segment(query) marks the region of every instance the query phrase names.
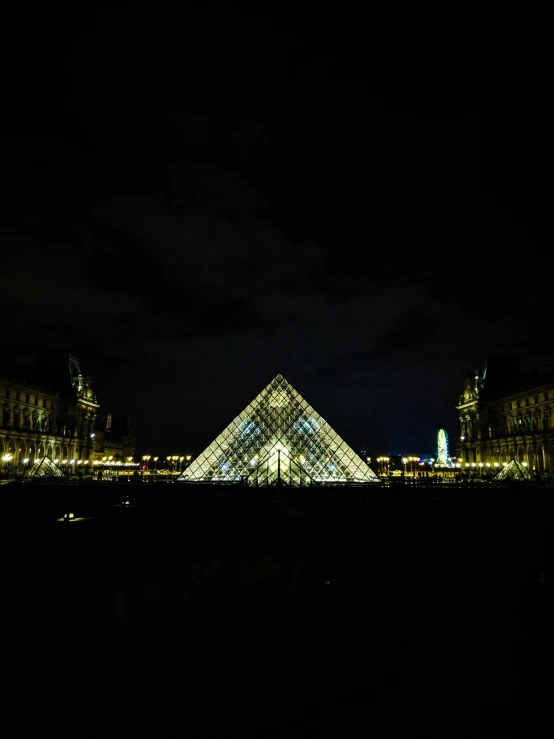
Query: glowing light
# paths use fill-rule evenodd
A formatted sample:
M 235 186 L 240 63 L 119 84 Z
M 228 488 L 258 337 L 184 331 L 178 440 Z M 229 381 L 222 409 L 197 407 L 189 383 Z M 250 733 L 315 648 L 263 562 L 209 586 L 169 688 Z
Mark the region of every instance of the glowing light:
M 448 466 L 449 455 L 448 452 L 448 437 L 446 431 L 443 429 L 439 429 L 437 436 L 437 464 Z

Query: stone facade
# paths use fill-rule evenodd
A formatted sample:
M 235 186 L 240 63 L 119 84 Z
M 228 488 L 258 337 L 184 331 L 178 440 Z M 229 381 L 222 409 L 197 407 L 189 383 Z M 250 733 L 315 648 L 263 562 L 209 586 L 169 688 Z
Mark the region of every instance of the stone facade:
M 516 356 L 489 356 L 465 380 L 457 407 L 459 420 L 459 434 L 456 446 L 456 456 L 463 469 L 469 467 L 492 473 L 513 458 L 541 477 L 551 478 L 554 473 L 554 431 L 552 427 L 552 411 L 554 400 L 554 367 L 523 371 Z
M 125 457 L 134 456 L 134 437 L 129 434 L 124 442 L 117 437 L 111 447 L 98 427 L 100 420 L 98 414 L 100 406 L 93 388 L 93 380 L 81 373 L 78 360 L 70 355 L 66 367 L 67 376 L 60 378 L 62 391 L 46 390 L 39 385 L 16 381 L 12 379 L 0 378 L 0 476 L 6 478 L 20 475 L 37 460 L 46 455 L 67 471 L 84 472 L 97 460 L 110 455 Z

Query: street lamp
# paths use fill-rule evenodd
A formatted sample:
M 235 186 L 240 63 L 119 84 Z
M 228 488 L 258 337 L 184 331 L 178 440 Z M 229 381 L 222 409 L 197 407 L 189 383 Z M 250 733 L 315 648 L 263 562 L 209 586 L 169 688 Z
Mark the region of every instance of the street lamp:
M 419 463 L 419 457 L 411 456 L 407 459 L 411 462 L 410 463 L 412 474 L 412 475 L 415 479 L 415 463 Z
M 386 463 L 389 461 L 389 457 L 382 456 L 377 459 L 377 460 L 380 464 L 380 469 L 382 475 L 385 469 L 387 469 Z
M 149 469 L 149 461 L 151 457 L 150 455 L 145 455 L 142 457 L 143 461 L 146 461 L 146 470 L 148 473 Z
M 154 463 L 155 463 L 155 467 L 154 472 L 157 473 L 157 465 L 158 457 L 156 456 L 157 457 L 153 457 Z
M 4 471 L 5 475 L 6 479 L 9 473 L 9 463 L 12 459 L 12 455 L 9 453 L 5 453 L 2 458 L 2 460 L 4 463 Z

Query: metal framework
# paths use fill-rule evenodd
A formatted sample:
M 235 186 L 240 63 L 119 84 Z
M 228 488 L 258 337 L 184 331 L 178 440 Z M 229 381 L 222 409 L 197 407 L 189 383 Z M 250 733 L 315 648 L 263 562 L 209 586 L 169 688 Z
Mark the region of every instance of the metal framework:
M 25 478 L 65 478 L 66 474 L 47 456 L 44 456 L 42 459 L 35 462 L 31 468 L 24 475 Z
M 514 458 L 512 458 L 509 463 L 496 474 L 493 479 L 495 481 L 502 481 L 521 480 L 530 481 L 534 480 L 534 475 L 522 465 Z
M 260 487 L 280 484 L 295 487 L 336 484 L 341 485 L 379 483 L 380 479 L 360 457 L 303 398 L 282 375 L 278 374 L 259 394 L 188 467 L 176 480 L 182 482 L 217 483 L 240 483 Z

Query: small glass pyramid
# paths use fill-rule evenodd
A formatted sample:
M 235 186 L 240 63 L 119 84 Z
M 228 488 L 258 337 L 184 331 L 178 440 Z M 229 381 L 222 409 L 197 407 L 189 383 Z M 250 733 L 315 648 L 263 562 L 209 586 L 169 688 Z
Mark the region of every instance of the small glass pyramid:
M 40 460 L 36 461 L 32 467 L 25 473 L 25 478 L 54 478 L 58 477 L 62 478 L 66 476 L 62 470 L 47 456 L 45 456 Z
M 342 485 L 379 483 L 380 479 L 370 468 L 279 373 L 259 394 L 190 465 L 176 480 L 183 482 L 223 483 L 239 483 L 256 486 L 283 485 L 297 487 L 335 484 Z
M 505 466 L 494 476 L 493 480 L 497 481 L 508 480 L 523 480 L 530 481 L 534 479 L 534 477 L 529 470 L 528 470 L 514 458 L 512 458 L 509 463 Z

